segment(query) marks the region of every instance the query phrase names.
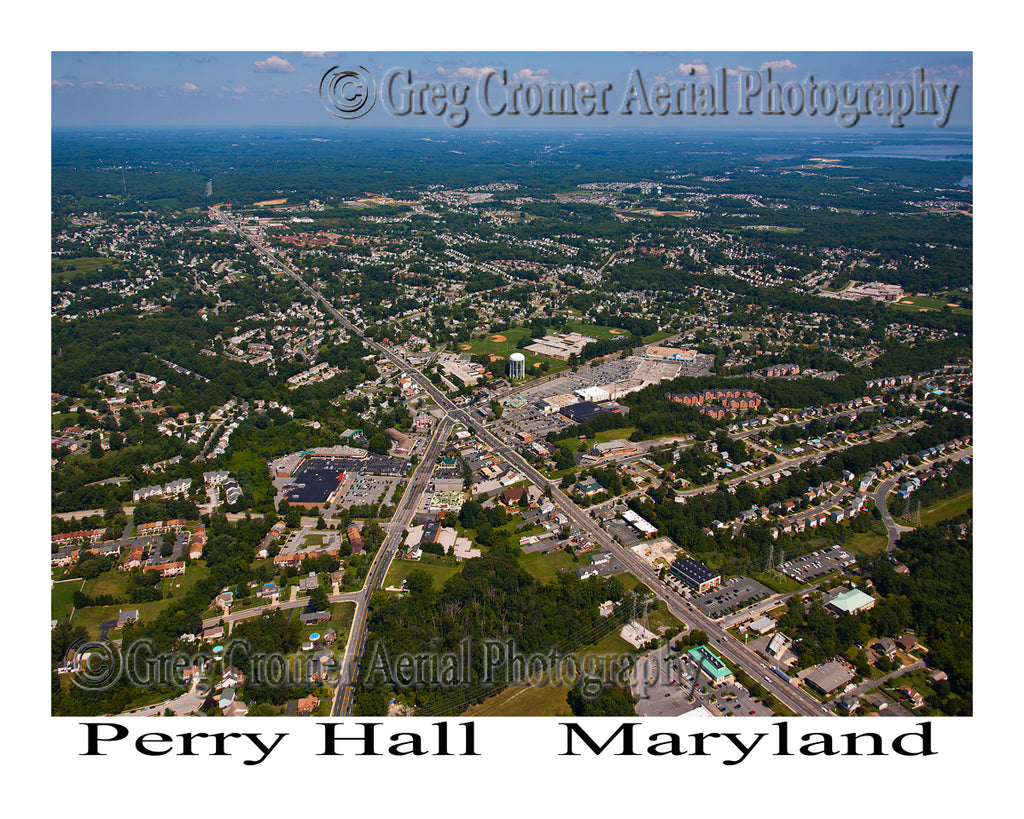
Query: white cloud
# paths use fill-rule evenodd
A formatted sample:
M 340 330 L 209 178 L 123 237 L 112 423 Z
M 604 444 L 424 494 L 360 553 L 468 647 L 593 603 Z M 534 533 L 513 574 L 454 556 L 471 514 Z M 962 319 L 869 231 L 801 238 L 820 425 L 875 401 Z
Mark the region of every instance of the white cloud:
M 190 82 L 186 81 L 183 85 L 181 90 L 191 92 L 199 91 L 200 89 L 198 86 Z
M 780 71 L 793 70 L 797 68 L 796 64 L 795 64 L 787 58 L 782 60 L 767 61 L 761 64 L 759 71 L 760 70 L 770 69 Z
M 74 83 L 73 82 L 57 80 L 51 80 L 51 87 L 73 87 Z
M 305 51 L 301 52 L 301 56 L 307 58 L 325 58 L 337 56 L 337 52 L 323 51 Z
M 476 79 L 495 69 L 488 67 L 461 66 L 453 70 L 446 70 L 442 65 L 438 65 L 436 71 L 443 76 L 464 79 Z
M 513 79 L 518 81 L 537 82 L 546 81 L 549 73 L 548 69 L 543 68 L 535 70 L 527 68 L 519 70 L 513 74 Z
M 290 73 L 296 70 L 294 66 L 287 60 L 276 56 L 271 56 L 262 61 L 258 60 L 253 62 L 253 70 L 262 73 Z
M 677 66 L 677 70 L 685 74 L 692 75 L 709 75 L 709 70 L 707 65 L 701 61 L 696 61 L 691 63 L 682 63 Z
M 127 89 L 130 90 L 142 90 L 140 86 L 130 83 L 111 82 L 99 81 L 88 81 L 82 84 L 85 88 L 99 88 L 121 90 Z
M 944 81 L 955 80 L 970 82 L 973 78 L 973 66 L 948 65 L 936 70 L 932 70 L 926 69 L 926 77 L 931 78 L 935 76 Z

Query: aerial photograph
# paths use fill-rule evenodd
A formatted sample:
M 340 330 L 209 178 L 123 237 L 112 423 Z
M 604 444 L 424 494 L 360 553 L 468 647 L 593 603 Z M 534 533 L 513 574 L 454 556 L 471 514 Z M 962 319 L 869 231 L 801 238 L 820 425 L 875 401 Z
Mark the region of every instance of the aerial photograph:
M 920 51 L 491 52 L 439 51 L 281 52 L 53 51 L 50 56 L 50 712 L 53 716 L 540 717 L 960 717 L 973 715 L 973 53 Z

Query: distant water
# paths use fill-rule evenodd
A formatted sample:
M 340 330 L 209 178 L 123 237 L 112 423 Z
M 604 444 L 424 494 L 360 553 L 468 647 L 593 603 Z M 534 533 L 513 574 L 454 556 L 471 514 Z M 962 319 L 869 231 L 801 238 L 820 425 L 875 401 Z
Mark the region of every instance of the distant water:
M 908 144 L 878 144 L 865 149 L 843 154 L 830 154 L 834 157 L 847 157 L 851 156 L 893 158 L 907 158 L 937 161 L 944 161 L 952 159 L 959 161 L 972 161 L 973 153 L 973 146 L 971 141 L 946 140 L 939 142 L 930 141 Z

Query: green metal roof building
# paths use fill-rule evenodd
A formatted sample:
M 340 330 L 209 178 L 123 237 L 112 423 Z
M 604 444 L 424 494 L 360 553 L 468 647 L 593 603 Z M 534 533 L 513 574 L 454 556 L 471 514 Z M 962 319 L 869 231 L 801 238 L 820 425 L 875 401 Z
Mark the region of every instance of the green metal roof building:
M 720 682 L 732 676 L 733 672 L 726 666 L 725 662 L 706 645 L 700 645 L 688 650 L 687 653 L 701 669 L 705 671 L 716 683 Z
M 840 594 L 828 602 L 828 606 L 837 612 L 843 612 L 851 614 L 855 614 L 869 609 L 875 604 L 875 598 L 856 588 L 854 588 L 846 592 Z

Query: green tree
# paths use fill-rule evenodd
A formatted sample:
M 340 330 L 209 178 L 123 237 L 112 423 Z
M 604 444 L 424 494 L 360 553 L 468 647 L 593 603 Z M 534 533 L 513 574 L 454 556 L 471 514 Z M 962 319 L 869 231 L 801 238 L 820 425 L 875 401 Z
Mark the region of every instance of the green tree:
M 323 583 L 309 593 L 309 606 L 315 611 L 324 611 L 329 609 L 329 604 L 328 593 Z

